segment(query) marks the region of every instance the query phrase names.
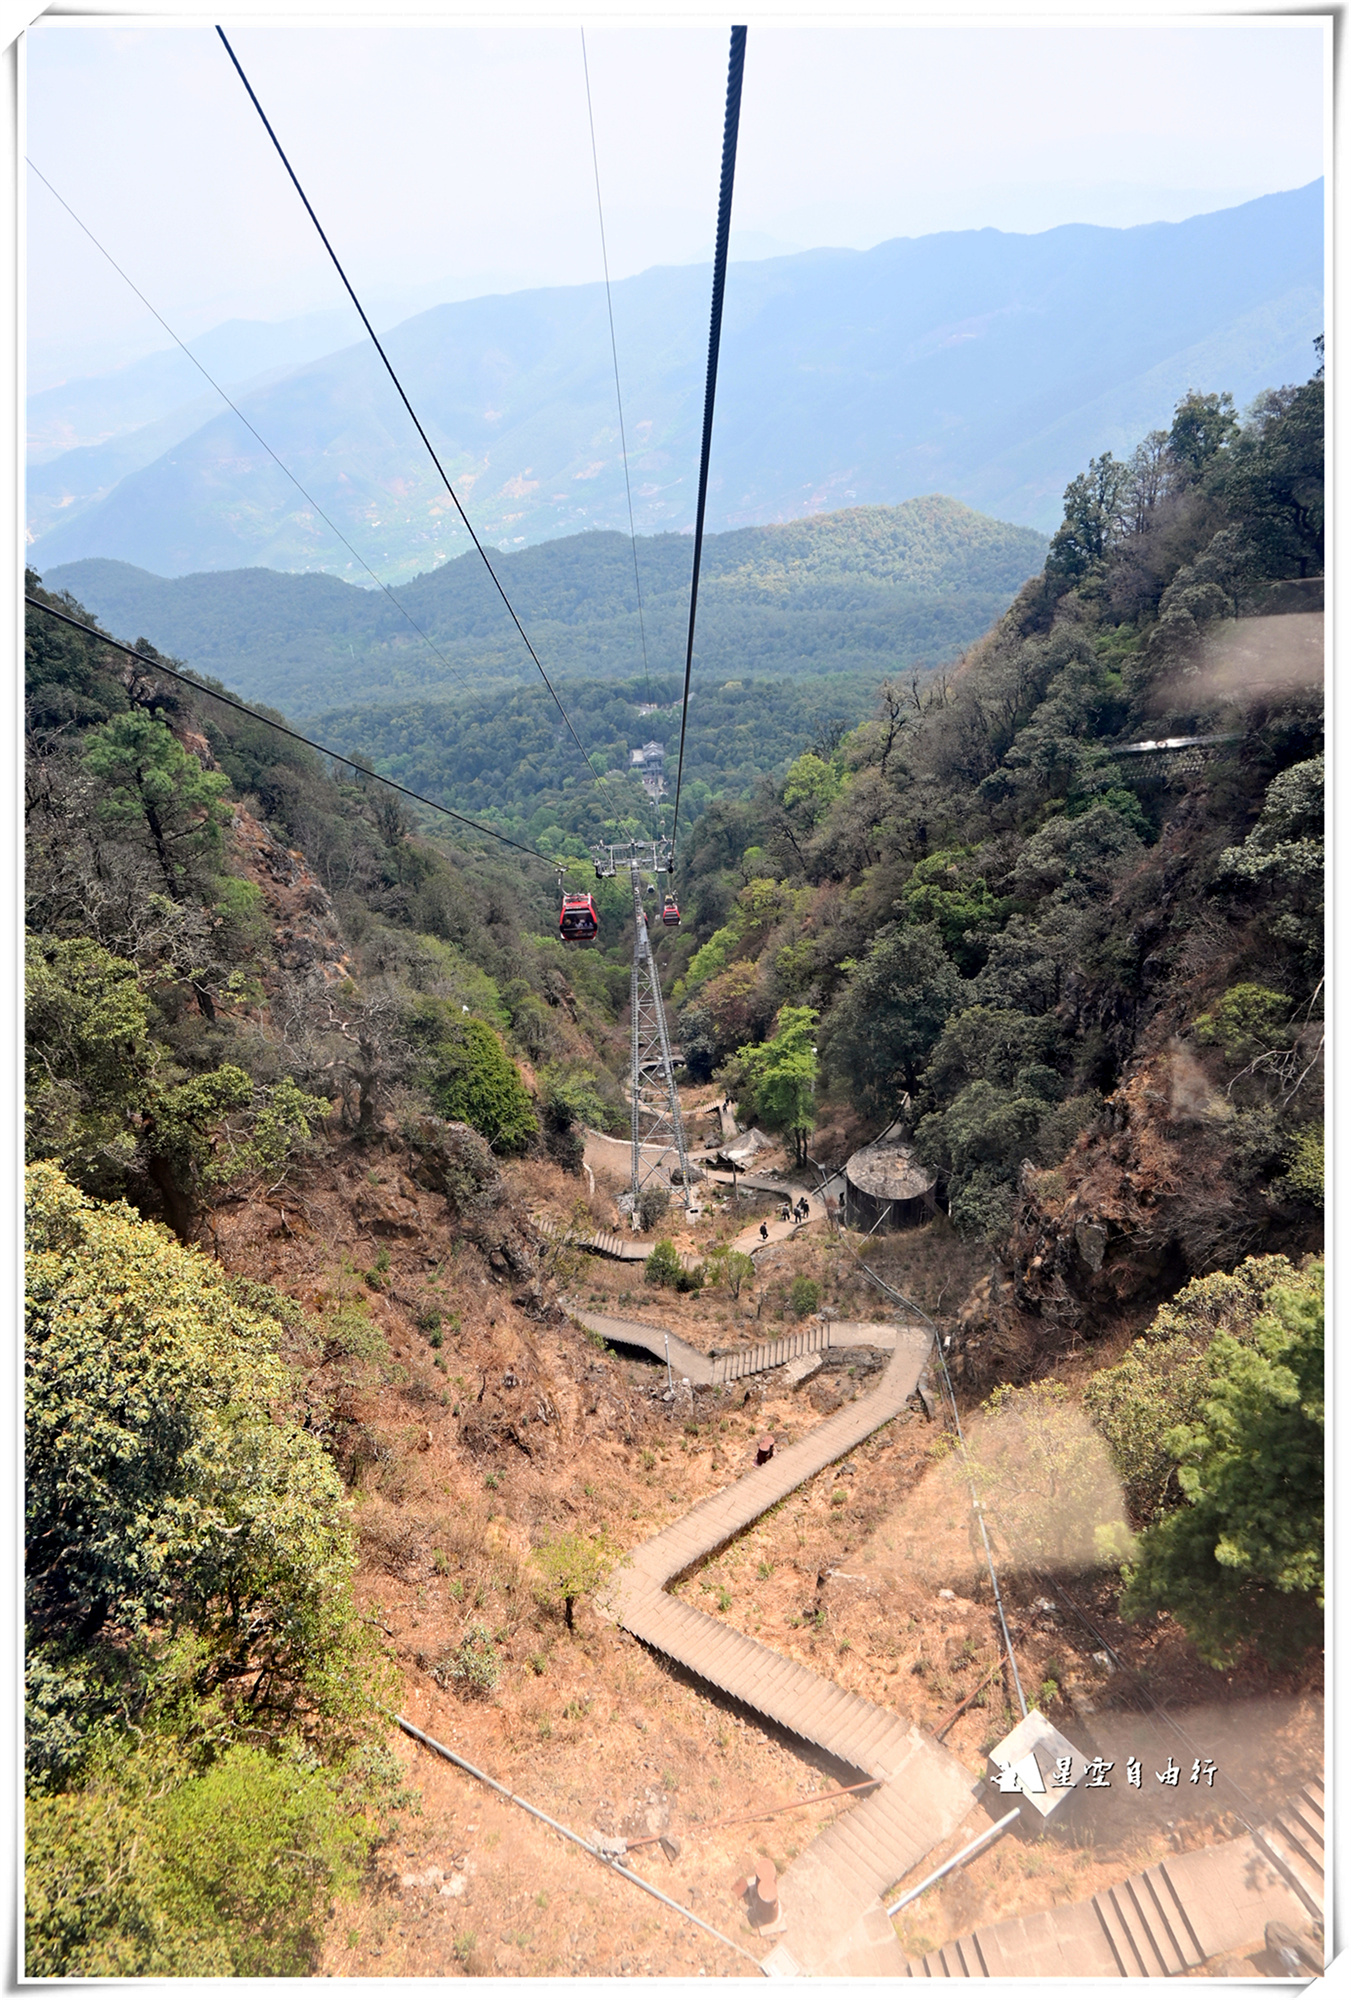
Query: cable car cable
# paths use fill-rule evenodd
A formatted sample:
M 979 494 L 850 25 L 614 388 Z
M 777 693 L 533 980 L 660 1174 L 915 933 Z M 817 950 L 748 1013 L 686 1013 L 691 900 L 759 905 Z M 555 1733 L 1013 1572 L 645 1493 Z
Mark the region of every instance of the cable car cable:
M 25 601 L 33 607 L 137 661 L 159 674 L 163 674 L 279 733 L 455 821 L 550 866 L 557 866 L 547 855 L 422 795 L 374 770 L 369 770 L 349 755 L 334 750 L 265 715 L 236 698 L 205 686 L 202 681 L 150 657 L 25 592 Z
M 244 87 L 371 340 L 387 372 L 519 634 L 552 697 L 582 759 L 590 779 L 605 784 L 605 774 L 596 771 L 485 550 L 468 517 L 439 458 L 395 370 L 285 152 L 221 26 L 215 29 Z
M 31 159 L 25 155 L 28 165 L 113 268 L 257 441 L 305 500 L 446 668 L 460 678 L 467 692 L 472 692 L 459 669 L 447 658 L 304 487 L 238 406 L 68 203 Z
M 643 667 L 648 699 L 653 700 L 647 652 L 630 478 L 609 270 L 598 159 L 585 39 L 584 26 L 581 30 L 581 39 L 589 125 L 597 199 L 599 225 L 618 413 L 627 500 Z
M 734 26 L 731 31 L 722 164 L 715 255 L 702 439 L 679 750 L 672 828 L 673 857 L 677 833 L 690 688 L 696 612 L 710 459 L 713 416 L 723 308 L 746 36 L 746 26 Z

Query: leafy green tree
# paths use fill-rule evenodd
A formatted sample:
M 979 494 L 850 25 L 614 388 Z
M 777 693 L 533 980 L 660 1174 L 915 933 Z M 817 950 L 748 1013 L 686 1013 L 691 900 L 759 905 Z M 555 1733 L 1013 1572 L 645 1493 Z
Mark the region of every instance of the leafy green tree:
M 614 1125 L 614 1110 L 601 1094 L 601 1087 L 594 1069 L 562 1064 L 546 1067 L 538 1075 L 538 1100 L 543 1122 L 545 1142 L 551 1157 L 567 1171 L 580 1172 L 584 1157 L 583 1127 L 604 1131 Z
M 202 1771 L 182 1770 L 170 1744 L 152 1740 L 147 1750 L 106 1750 L 78 1790 L 30 1797 L 26 1812 L 26 1971 L 36 1978 L 301 1976 L 315 1969 L 330 1897 L 355 1893 L 377 1824 L 343 1802 L 330 1773 L 245 1743 L 232 1744 Z
M 1090 461 L 1087 471 L 1074 478 L 1064 493 L 1065 511 L 1063 523 L 1052 538 L 1046 570 L 1064 585 L 1080 581 L 1103 560 L 1122 525 L 1122 512 L 1131 492 L 1131 468 L 1115 459 L 1110 451 Z
M 1228 847 L 1220 854 L 1216 870 L 1217 883 L 1254 905 L 1270 941 L 1281 950 L 1297 953 L 1296 964 L 1315 985 L 1314 975 L 1322 961 L 1325 853 L 1323 823 L 1324 760 L 1320 755 L 1287 767 L 1269 784 L 1258 820 L 1241 845 Z
M 550 1115 L 568 1124 L 583 1125 L 604 1131 L 611 1120 L 611 1111 L 602 1095 L 599 1081 L 594 1071 L 585 1067 L 566 1067 L 559 1065 L 544 1071 L 541 1076 L 541 1097 Z
M 708 1281 L 713 1284 L 725 1284 L 731 1297 L 737 1300 L 745 1283 L 756 1275 L 754 1261 L 750 1256 L 724 1245 L 714 1252 L 708 1262 Z
M 147 1101 L 143 1122 L 144 1146 L 177 1233 L 187 1236 L 199 1201 L 218 1197 L 247 1179 L 276 1176 L 285 1166 L 295 1150 L 309 1139 L 311 1127 L 329 1113 L 329 1100 L 302 1091 L 289 1076 L 272 1086 L 257 1087 L 240 1067 L 227 1064 L 172 1086 L 158 1088 Z
M 655 1243 L 644 1264 L 644 1275 L 647 1283 L 662 1286 L 678 1287 L 683 1273 L 683 1265 L 671 1239 L 662 1238 Z
M 1194 479 L 1237 436 L 1239 425 L 1232 395 L 1227 392 L 1206 394 L 1190 389 L 1176 406 L 1173 421 L 1168 434 L 1168 452 L 1173 464 Z
M 944 948 L 941 934 L 934 924 L 888 925 L 876 934 L 847 991 L 835 1007 L 822 1042 L 822 1052 L 832 1072 L 847 1078 L 857 1106 L 875 1115 L 893 1115 L 903 1093 L 916 1091 L 919 1075 L 949 1015 L 959 1003 L 963 984 Z
M 506 1053 L 497 1032 L 486 1022 L 472 1017 L 455 1017 L 444 1003 L 430 999 L 419 1002 L 410 1020 L 410 1032 L 421 1050 L 423 1070 L 434 1108 L 441 1117 L 470 1124 L 500 1153 L 521 1152 L 539 1130 L 528 1091 L 515 1064 Z
M 1269 391 L 1256 400 L 1249 423 L 1211 469 L 1208 484 L 1229 510 L 1239 516 L 1267 577 L 1310 576 L 1321 572 L 1324 565 L 1324 454 L 1325 406 L 1322 368 L 1306 384 Z
M 26 1527 L 28 1612 L 33 1643 L 49 1666 L 44 1711 L 50 1722 L 71 1649 L 118 1637 L 108 1666 L 89 1655 L 75 1675 L 112 1673 L 126 1684 L 121 1699 L 141 1701 L 165 1671 L 174 1632 L 198 1634 L 197 1690 L 231 1687 L 259 1714 L 273 1713 L 314 1735 L 361 1711 L 369 1698 L 362 1662 L 367 1654 L 349 1595 L 355 1552 L 338 1476 L 316 1437 L 273 1413 L 287 1409 L 289 1394 L 278 1325 L 241 1305 L 217 1266 L 120 1205 L 102 1206 L 83 1196 L 51 1163 L 37 1163 L 27 1173 Z M 40 1758 L 52 1734 L 42 1723 L 29 1747 Z
M 1130 534 L 1140 536 L 1148 534 L 1156 511 L 1167 491 L 1173 469 L 1168 448 L 1168 432 L 1157 429 L 1147 433 L 1132 453 L 1128 462 L 1130 475 L 1126 509 L 1126 526 Z
M 819 1283 L 804 1274 L 800 1274 L 793 1279 L 790 1291 L 789 1306 L 797 1318 L 802 1318 L 816 1312 L 820 1304 L 821 1288 Z
M 1085 1389 L 1085 1404 L 1109 1448 L 1123 1482 L 1131 1519 L 1144 1527 L 1180 1503 L 1182 1493 L 1177 1478 L 1177 1458 L 1166 1441 L 1180 1427 L 1198 1422 L 1208 1390 L 1210 1346 L 1220 1333 L 1251 1347 L 1274 1288 L 1296 1281 L 1297 1270 L 1284 1256 L 1248 1258 L 1233 1271 L 1194 1279 L 1156 1313 L 1144 1337 L 1134 1341 L 1119 1363 L 1095 1372 Z
M 797 1158 L 802 1161 L 813 1128 L 816 1073 L 816 1051 L 814 1040 L 819 1016 L 813 1008 L 785 1007 L 779 1013 L 776 1035 L 768 1042 L 738 1052 L 737 1065 L 747 1109 L 773 1127 L 787 1130 L 793 1138 Z
M 690 1003 L 681 1008 L 676 1019 L 676 1032 L 688 1076 L 696 1083 L 709 1083 L 724 1051 L 710 1012 L 706 1007 Z
M 808 829 L 818 824 L 844 788 L 844 778 L 836 768 L 811 750 L 796 758 L 789 768 L 781 795 L 783 803 Z
M 148 840 L 169 895 L 177 901 L 187 892 L 194 865 L 219 854 L 222 828 L 231 816 L 221 797 L 229 782 L 224 773 L 209 772 L 178 742 L 163 720 L 140 709 L 117 716 L 88 733 L 82 761 L 102 787 L 101 816 L 109 828 L 131 839 Z
M 979 1080 L 1004 1088 L 1013 1086 L 1019 1074 L 1033 1065 L 1044 1065 L 1055 1048 L 1055 1022 L 1047 1016 L 1035 1017 L 1008 1008 L 980 1005 L 948 1018 L 924 1076 L 925 1088 L 940 1100 L 951 1100 L 966 1084 Z
M 121 663 L 110 649 L 29 608 L 25 620 L 25 707 L 27 726 L 32 733 L 91 726 L 127 709 L 127 695 L 116 670 Z M 25 568 L 25 593 L 92 624 L 97 622 L 69 596 L 45 590 L 36 571 Z
M 1192 1026 L 1197 1039 L 1202 1045 L 1218 1045 L 1228 1063 L 1244 1063 L 1260 1050 L 1273 1047 L 1288 1022 L 1290 996 L 1253 983 L 1242 983 L 1228 989 L 1212 1008 L 1198 1017 Z
M 604 1529 L 591 1534 L 579 1530 L 563 1530 L 534 1551 L 533 1559 L 542 1574 L 547 1591 L 563 1600 L 567 1629 L 574 1630 L 574 1605 L 580 1597 L 593 1595 L 602 1590 L 616 1568 L 630 1560 Z
M 1319 756 L 1285 769 L 1269 785 L 1257 824 L 1239 847 L 1228 848 L 1220 855 L 1219 872 L 1254 883 L 1267 883 L 1286 890 L 1320 892 L 1324 861 L 1324 758 Z
M 1144 851 L 1137 834 L 1109 804 L 1100 801 L 1078 816 L 1058 816 L 1049 820 L 1025 842 L 1013 871 L 1013 884 L 1019 896 L 1040 898 L 1050 894 L 1081 904 L 1109 894 L 1120 873 Z
M 137 1118 L 148 1097 L 157 1065 L 164 1058 L 149 1032 L 149 1004 L 135 966 L 86 938 L 62 939 L 28 937 L 25 990 L 26 1067 L 26 1150 L 29 1158 L 58 1158 L 81 1186 L 94 1195 L 120 1195 L 138 1156 Z
M 186 1078 L 150 1032 L 150 1004 L 133 965 L 88 939 L 29 938 L 26 969 L 27 1156 L 57 1160 L 84 1191 L 101 1196 L 157 1191 L 156 1203 L 181 1237 L 190 1236 L 202 1201 L 219 1195 L 246 1176 L 278 1173 L 328 1109 L 327 1100 L 306 1094 L 289 1077 L 259 1088 L 239 1066 L 230 1063 Z
M 968 1084 L 945 1109 L 923 1117 L 916 1130 L 916 1149 L 927 1164 L 948 1178 L 949 1213 L 960 1234 L 994 1240 L 1007 1225 L 1013 1186 L 1024 1159 L 1041 1166 L 1054 1165 L 1101 1108 L 1101 1100 L 1090 1092 L 1056 1103 L 1060 1087 L 1055 1072 L 1032 1065 L 1019 1073 L 1013 1088 L 1004 1088 L 980 1079 Z
M 1177 1459 L 1183 1504 L 1150 1526 L 1141 1540 L 1137 1562 L 1126 1569 L 1121 1611 L 1130 1618 L 1168 1610 L 1180 1621 L 1208 1663 L 1229 1666 L 1251 1642 L 1273 1660 L 1288 1660 L 1319 1641 L 1323 1601 L 1324 1312 L 1322 1262 L 1272 1291 L 1250 1346 L 1222 1332 L 1209 1347 L 1207 1392 L 1199 1419 L 1168 1432 L 1164 1443 Z
M 1324 1201 L 1324 1135 L 1322 1125 L 1305 1128 L 1296 1134 L 1288 1152 L 1285 1183 L 1296 1198 L 1321 1208 Z
M 970 875 L 968 857 L 955 849 L 932 854 L 918 861 L 900 899 L 910 922 L 935 924 L 943 938 L 945 947 L 960 971 L 968 977 L 978 971 L 984 960 L 989 934 L 998 927 L 1001 911 L 1000 904 L 990 893 L 984 879 Z
M 757 962 L 750 958 L 739 958 L 707 982 L 700 995 L 702 1006 L 712 1022 L 721 1048 L 733 1048 L 761 1032 L 772 1010 L 772 1004 L 767 1004 Z

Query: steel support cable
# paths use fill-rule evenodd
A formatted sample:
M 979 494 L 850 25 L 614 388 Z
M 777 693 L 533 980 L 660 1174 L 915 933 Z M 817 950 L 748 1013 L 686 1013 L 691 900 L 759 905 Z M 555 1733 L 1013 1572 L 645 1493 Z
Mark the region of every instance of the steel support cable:
M 340 753 L 271 718 L 233 697 L 215 690 L 195 678 L 146 655 L 25 592 L 25 601 L 31 606 L 135 660 L 157 673 L 162 674 L 282 735 L 309 748 L 481 834 L 521 852 L 551 868 L 560 865 L 538 852 L 486 825 L 444 806 L 373 770 L 369 770 L 346 753 Z
M 106 248 L 30 158 L 26 156 L 27 164 L 81 230 L 169 335 L 211 387 L 222 399 L 315 512 L 443 665 L 463 680 L 461 672 L 443 653 L 356 549 L 227 393 Z
M 917 1316 L 930 1331 L 939 1360 L 956 1429 L 974 1512 L 979 1524 L 988 1572 L 990 1576 L 998 1620 L 1004 1641 L 1022 1716 L 1026 1717 L 1028 1710 L 1009 1630 L 983 1509 L 977 1492 L 939 1327 L 930 1315 L 872 1270 L 849 1242 L 842 1229 L 838 1236 L 864 1273 L 882 1292 Z M 826 1176 L 818 1166 L 821 1190 L 826 1186 Z
M 642 1889 L 724 1946 L 762 1971 L 761 1962 L 742 1946 L 717 1931 L 701 1918 L 577 1833 L 516 1794 L 464 1758 L 412 1724 L 399 1713 L 392 1718 L 406 1734 L 523 1810 L 624 1878 Z
M 714 405 L 722 319 L 746 37 L 746 26 L 733 26 L 731 33 L 722 161 L 701 450 L 678 761 L 672 827 L 673 850 L 677 834 L 690 690 L 697 601 L 710 460 Z
M 1121 1670 L 1130 1676 L 1153 1711 L 1173 1730 L 1194 1756 L 1198 1748 L 1184 1727 L 1152 1693 L 1144 1676 L 1121 1660 L 1115 1649 L 1058 1581 L 1039 1566 L 1031 1565 L 1035 1574 L 1060 1597 Z M 841 1239 L 867 1275 L 880 1289 L 918 1315 L 933 1332 L 948 1396 L 964 1458 L 967 1454 L 952 1382 L 938 1327 L 931 1317 L 870 1269 L 841 1233 Z M 1008 1654 L 1024 1715 L 1027 1711 L 1003 1609 L 983 1514 L 970 1483 L 985 1542 L 986 1553 Z M 1233 1777 L 1221 1773 L 1222 1779 L 1258 1815 L 1262 1808 Z M 1240 1807 L 1237 1814 L 1251 1833 L 1258 1830 L 1252 1819 Z
M 1087 1614 L 1054 1577 L 1036 1565 L 1031 1565 L 1035 1574 L 1060 1597 L 1100 1647 L 1105 1650 L 1120 1670 L 1128 1674 L 1152 1709 L 1175 1733 L 1195 1756 L 1198 1748 L 1183 1726 L 1153 1694 L 1144 1675 L 1125 1663 Z M 966 1450 L 952 1382 L 938 1327 L 929 1314 L 872 1271 L 840 1230 L 840 1239 L 868 1277 L 885 1293 L 917 1315 L 932 1332 L 964 1457 Z M 986 1553 L 1008 1654 L 1023 1711 L 1027 1712 L 1002 1606 L 989 1543 L 986 1536 Z M 1257 1815 L 1262 1811 L 1258 1803 L 1236 1780 L 1222 1773 L 1222 1778 Z M 1253 1834 L 1258 1831 L 1251 1818 L 1239 1808 L 1238 1816 Z M 829 1177 L 817 1162 L 808 1162 L 815 1167 L 822 1190 Z M 984 1535 L 984 1518 L 977 1505 Z
M 629 468 L 609 270 L 594 121 L 584 29 L 581 28 L 581 40 L 594 176 L 597 196 L 598 216 L 618 416 L 625 481 L 643 667 L 649 703 L 652 696 L 643 611 Z
M 1151 1692 L 1145 1675 L 1124 1661 L 1082 1608 L 1050 1573 L 1034 1564 L 1028 1564 L 1034 1574 L 1063 1601 L 1089 1634 L 1109 1656 L 1119 1670 L 1129 1676 L 1156 1716 L 1175 1732 L 1187 1749 L 1199 1760 L 1198 1747 L 1185 1728 Z M 1251 1834 L 1256 1832 L 1264 1809 L 1241 1784 L 1226 1772 L 1217 1771 L 1217 1776 L 1252 1810 L 1253 1818 L 1241 1808 L 1232 1808 Z
M 1202 1753 L 1181 1722 L 1154 1696 L 1143 1673 L 1127 1664 L 1080 1606 L 1054 1577 L 1036 1565 L 1029 1565 L 1037 1576 L 1058 1595 L 1120 1670 L 1130 1677 L 1156 1717 L 1175 1732 L 1200 1767 Z M 1251 1816 L 1242 1805 L 1229 1808 L 1272 1861 L 1299 1899 L 1321 1922 L 1323 1913 L 1315 1907 L 1307 1889 L 1278 1846 L 1262 1832 L 1261 1823 L 1266 1811 L 1240 1783 L 1226 1772 L 1217 1768 L 1215 1775 L 1251 1810 Z
M 373 344 L 461 520 L 533 662 L 545 684 L 582 759 L 589 779 L 605 785 L 605 776 L 596 771 L 549 676 L 510 601 L 485 548 L 474 529 L 433 446 L 395 370 L 285 152 L 221 26 L 215 29 L 242 83 Z

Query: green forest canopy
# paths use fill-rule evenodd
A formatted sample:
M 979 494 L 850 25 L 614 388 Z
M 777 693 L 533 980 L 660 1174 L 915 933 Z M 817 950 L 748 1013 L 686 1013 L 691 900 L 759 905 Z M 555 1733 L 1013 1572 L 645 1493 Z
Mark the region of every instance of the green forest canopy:
M 959 1228 L 997 1243 L 1007 1233 L 1023 1163 L 1051 1171 L 1095 1121 L 1157 1014 L 1194 1022 L 1197 1060 L 1227 1094 L 1227 1191 L 1189 1226 L 1189 1254 L 1204 1263 L 1315 1199 L 1301 1179 L 1320 1100 L 1316 1045 L 1321 973 L 1322 688 L 1293 676 L 1276 685 L 1196 675 L 1206 638 L 1233 629 L 1234 614 L 1264 610 L 1270 580 L 1318 575 L 1322 562 L 1322 373 L 1260 399 L 1244 424 L 1221 393 L 1183 397 L 1170 431 L 1150 434 L 1126 463 L 1105 454 L 1071 485 L 1045 568 L 951 678 L 884 686 L 875 717 L 744 801 L 720 800 L 704 814 L 683 847 L 687 926 L 674 952 L 679 1036 L 694 1074 L 737 1076 L 785 1009 L 815 1009 L 824 1077 L 879 1126 L 906 1110 Z M 1187 798 L 1112 753 L 1131 738 L 1208 733 L 1225 739 Z M 1216 1029 L 1260 990 L 1268 1052 L 1256 1067 Z M 1190 942 L 1204 921 L 1211 986 L 1186 986 Z
M 711 678 L 877 673 L 947 661 L 982 633 L 1045 558 L 1046 538 L 936 495 L 895 506 L 853 508 L 796 522 L 708 535 L 703 547 L 698 630 L 698 668 Z M 301 720 L 338 705 L 451 698 L 494 681 L 530 681 L 535 672 L 480 561 L 472 552 L 400 586 L 397 600 L 445 658 L 430 650 L 384 595 L 317 574 L 286 575 L 259 568 L 162 579 L 128 564 L 94 558 L 60 567 L 46 580 L 54 590 L 71 590 L 122 638 L 142 631 L 252 699 L 267 699 Z M 629 679 L 643 667 L 630 543 L 614 532 L 593 532 L 494 557 L 506 589 L 552 678 Z M 638 538 L 648 664 L 655 675 L 673 676 L 683 663 L 693 541 L 684 534 Z

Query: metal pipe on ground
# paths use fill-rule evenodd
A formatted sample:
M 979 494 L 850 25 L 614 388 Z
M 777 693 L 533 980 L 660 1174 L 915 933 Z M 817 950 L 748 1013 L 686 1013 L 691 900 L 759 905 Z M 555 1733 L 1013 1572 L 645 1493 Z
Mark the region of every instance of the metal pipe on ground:
M 903 1908 L 1002 1834 L 1019 1816 L 1020 1808 L 1015 1807 L 999 1821 L 990 1827 L 912 1889 L 887 1908 L 887 1917 L 893 1917 Z
M 644 1891 L 763 1972 L 760 1961 L 734 1941 L 727 1938 L 686 1908 L 575 1832 L 519 1796 L 459 1755 L 425 1733 L 398 1713 L 392 1719 L 409 1736 L 542 1822 L 600 1862 Z
M 1004 1662 L 1002 1654 L 983 1680 L 957 1707 L 934 1733 L 936 1741 L 941 1741 L 946 1734 L 966 1710 L 1002 1671 Z
M 714 1821 L 686 1828 L 686 1839 L 698 1834 L 706 1834 L 732 1825 L 753 1822 L 852 1795 L 861 1791 L 874 1789 L 882 1783 L 881 1779 L 872 1778 L 854 1785 L 815 1795 L 774 1807 L 727 1816 Z M 653 1835 L 627 1841 L 628 1852 L 646 1845 L 659 1844 L 665 1835 Z

